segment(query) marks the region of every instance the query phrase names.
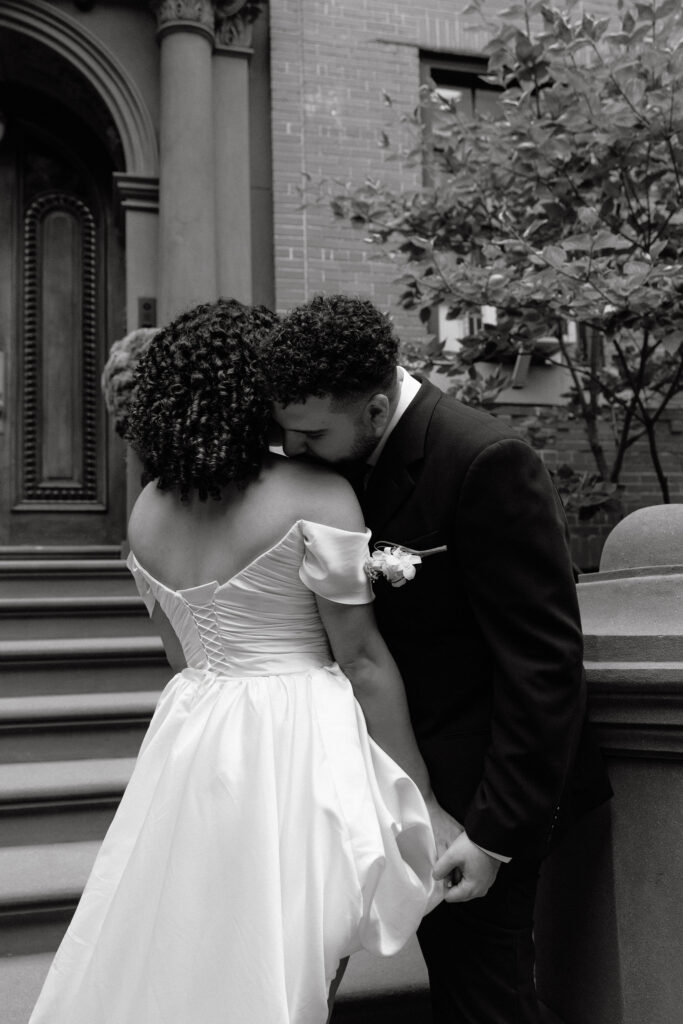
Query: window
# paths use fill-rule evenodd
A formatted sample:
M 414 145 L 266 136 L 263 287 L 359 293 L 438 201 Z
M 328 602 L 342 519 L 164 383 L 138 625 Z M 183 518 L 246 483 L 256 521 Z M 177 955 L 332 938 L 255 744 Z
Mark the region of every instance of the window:
M 421 60 L 421 85 L 434 84 L 442 95 L 452 97 L 457 96 L 464 115 L 470 115 L 474 113 L 488 113 L 495 114 L 499 105 L 499 88 L 482 80 L 481 76 L 487 73 L 487 62 L 485 58 L 471 57 L 446 57 L 442 54 L 422 53 Z
M 421 58 L 421 82 L 423 86 L 436 87 L 439 94 L 448 99 L 456 99 L 459 107 L 465 117 L 481 113 L 495 114 L 499 106 L 499 88 L 483 81 L 481 76 L 486 74 L 488 61 L 484 58 L 473 56 L 449 58 L 443 54 L 424 52 Z M 456 352 L 460 347 L 460 339 L 479 330 L 483 324 L 496 322 L 496 310 L 492 307 L 482 307 L 480 314 L 472 314 L 454 319 L 447 319 L 447 305 L 438 308 L 436 318 L 436 333 L 445 353 Z M 439 135 L 439 110 L 430 109 L 426 116 L 430 117 L 432 130 Z

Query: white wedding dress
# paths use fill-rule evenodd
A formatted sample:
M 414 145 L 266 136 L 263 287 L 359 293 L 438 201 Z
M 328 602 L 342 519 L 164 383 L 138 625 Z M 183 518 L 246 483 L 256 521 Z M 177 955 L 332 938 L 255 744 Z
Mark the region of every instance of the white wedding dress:
M 436 850 L 426 808 L 417 787 L 370 738 L 349 681 L 333 661 L 315 604 L 315 593 L 340 603 L 367 603 L 373 596 L 363 570 L 369 536 L 300 520 L 274 545 L 228 581 L 173 591 L 151 577 L 131 553 L 128 564 L 150 612 L 157 600 L 178 635 L 189 667 L 172 678 L 162 693 L 122 803 L 107 834 L 70 927 L 56 956 L 29 1024 L 325 1024 L 328 988 L 341 958 L 362 948 L 384 955 L 397 953 L 441 895 L 430 878 Z

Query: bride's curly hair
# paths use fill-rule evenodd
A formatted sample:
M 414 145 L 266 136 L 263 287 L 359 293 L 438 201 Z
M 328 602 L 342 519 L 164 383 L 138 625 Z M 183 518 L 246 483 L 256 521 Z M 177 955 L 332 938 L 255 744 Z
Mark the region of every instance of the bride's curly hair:
M 159 331 L 140 360 L 134 380 L 135 397 L 131 406 L 126 439 L 144 462 L 144 483 L 155 479 L 161 490 L 177 489 L 183 501 L 196 491 L 200 500 L 220 499 L 222 488 L 231 482 L 242 488 L 258 475 L 267 452 L 270 403 L 262 383 L 259 355 L 264 338 L 274 328 L 278 317 L 263 306 L 247 307 L 233 299 L 221 299 L 214 303 L 202 304 L 184 313 Z

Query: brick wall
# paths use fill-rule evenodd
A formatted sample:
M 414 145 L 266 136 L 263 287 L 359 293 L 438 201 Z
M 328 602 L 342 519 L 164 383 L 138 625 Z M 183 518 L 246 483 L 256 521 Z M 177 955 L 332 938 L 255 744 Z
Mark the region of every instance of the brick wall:
M 396 317 L 399 332 L 405 340 L 419 340 L 425 333 L 416 318 L 395 308 L 397 267 L 386 261 L 378 261 L 364 241 L 363 232 L 333 218 L 327 202 L 301 209 L 300 187 L 308 174 L 313 179 L 361 181 L 369 176 L 408 186 L 418 183 L 418 172 L 409 173 L 387 160 L 378 143 L 380 132 L 399 119 L 394 116 L 415 107 L 418 95 L 420 47 L 457 54 L 479 52 L 485 39 L 466 30 L 453 0 L 429 0 L 420 4 L 397 0 L 271 0 L 271 44 L 276 300 L 279 311 L 306 300 L 318 292 L 344 292 L 366 296 Z M 391 111 L 383 98 L 384 91 L 393 98 Z

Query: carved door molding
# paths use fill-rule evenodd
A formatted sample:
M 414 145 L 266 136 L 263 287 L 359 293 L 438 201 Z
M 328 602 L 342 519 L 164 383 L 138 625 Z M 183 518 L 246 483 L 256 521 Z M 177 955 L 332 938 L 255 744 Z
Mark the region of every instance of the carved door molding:
M 95 217 L 84 201 L 67 192 L 51 191 L 32 200 L 24 216 L 23 247 L 24 278 L 22 378 L 23 392 L 21 489 L 15 510 L 40 507 L 46 511 L 84 510 L 105 511 L 106 505 L 105 483 L 97 455 L 102 432 L 100 427 L 97 328 L 97 238 Z

